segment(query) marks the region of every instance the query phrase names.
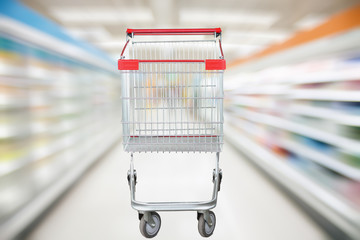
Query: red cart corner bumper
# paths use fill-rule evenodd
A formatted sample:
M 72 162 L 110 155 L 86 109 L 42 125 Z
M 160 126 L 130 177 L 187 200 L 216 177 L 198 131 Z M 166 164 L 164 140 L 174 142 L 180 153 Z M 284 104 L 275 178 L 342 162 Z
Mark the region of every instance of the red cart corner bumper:
M 205 69 L 208 70 L 225 70 L 226 68 L 226 61 L 223 59 L 209 59 L 205 60 Z

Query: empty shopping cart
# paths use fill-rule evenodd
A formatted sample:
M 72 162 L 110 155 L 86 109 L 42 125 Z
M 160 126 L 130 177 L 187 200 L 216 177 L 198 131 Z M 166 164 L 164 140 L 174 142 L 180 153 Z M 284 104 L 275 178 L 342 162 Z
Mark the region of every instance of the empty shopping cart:
M 122 104 L 123 145 L 125 151 L 131 153 L 130 169 L 127 174 L 131 195 L 131 206 L 139 212 L 140 230 L 143 236 L 150 238 L 156 236 L 160 228 L 161 220 L 156 211 L 197 211 L 199 233 L 204 237 L 209 237 L 213 233 L 216 221 L 215 214 L 209 210 L 216 206 L 217 198 L 223 172 L 219 168 L 219 157 L 223 144 L 223 73 L 226 67 L 221 45 L 221 28 L 209 28 L 207 29 L 127 29 L 126 36 L 126 42 L 118 62 L 118 68 L 121 72 L 122 86 Z M 135 186 L 137 182 L 137 174 L 134 168 L 134 156 L 135 152 L 210 152 L 216 154 L 216 162 L 213 171 L 213 190 L 212 197 L 209 201 L 189 202 L 140 202 L 135 199 Z

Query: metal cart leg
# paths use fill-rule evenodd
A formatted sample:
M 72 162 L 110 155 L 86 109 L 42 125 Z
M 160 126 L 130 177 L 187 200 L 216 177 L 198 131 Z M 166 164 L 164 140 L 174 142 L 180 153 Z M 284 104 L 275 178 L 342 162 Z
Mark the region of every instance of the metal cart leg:
M 134 182 L 134 192 L 135 190 L 135 186 L 137 182 L 137 173 L 135 169 L 134 168 L 133 159 L 133 155 L 131 152 L 131 157 L 130 168 L 127 173 L 127 178 L 130 189 L 131 189 L 131 183 Z
M 213 169 L 213 180 L 212 180 L 215 185 L 215 180 L 217 175 L 218 177 L 218 186 L 217 191 L 220 191 L 220 187 L 222 180 L 222 169 L 219 168 L 219 158 L 220 153 L 217 153 L 217 168 L 215 169 Z

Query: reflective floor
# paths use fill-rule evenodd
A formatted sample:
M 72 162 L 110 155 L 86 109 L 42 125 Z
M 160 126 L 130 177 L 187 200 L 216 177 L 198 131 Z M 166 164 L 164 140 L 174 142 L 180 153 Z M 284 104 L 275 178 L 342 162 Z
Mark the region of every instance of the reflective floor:
M 219 193 L 218 206 L 214 209 L 217 219 L 216 227 L 212 239 L 311 239 L 327 239 L 326 234 L 300 209 L 234 149 L 226 143 L 223 152 L 220 157 L 220 165 L 223 170 L 223 182 Z M 144 239 L 139 231 L 139 224 L 137 212 L 131 208 L 126 173 L 129 166 L 130 155 L 122 151 L 122 146 L 118 145 L 111 152 L 95 165 L 43 220 L 33 232 L 28 236 L 29 240 L 75 240 L 84 239 L 89 240 L 108 239 Z M 205 200 L 210 198 L 212 187 L 211 176 L 214 165 L 213 159 L 215 155 L 207 154 L 197 155 L 186 153 L 177 154 L 135 154 L 135 167 L 138 173 L 137 196 L 139 200 L 158 201 L 166 201 Z M 156 239 L 204 239 L 198 234 L 196 212 L 159 212 L 163 222 Z

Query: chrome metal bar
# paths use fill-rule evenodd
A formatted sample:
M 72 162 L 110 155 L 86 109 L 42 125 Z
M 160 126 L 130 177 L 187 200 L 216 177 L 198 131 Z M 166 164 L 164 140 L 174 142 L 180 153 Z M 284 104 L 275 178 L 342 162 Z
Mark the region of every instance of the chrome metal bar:
M 216 87 L 216 85 L 191 85 L 189 86 L 177 84 L 176 87 L 180 88 L 185 87 Z M 144 88 L 166 88 L 169 86 L 159 86 L 155 85 L 157 86 L 147 86 Z M 133 87 L 136 88 L 142 88 L 144 87 L 138 86 Z
M 147 130 L 137 129 L 135 130 L 139 132 L 144 131 L 161 131 L 163 130 L 157 129 L 153 129 Z M 187 130 L 187 128 L 175 128 L 171 130 L 175 131 L 178 131 Z M 214 128 L 200 128 L 200 130 L 213 130 L 216 128 L 212 127 Z M 177 135 L 174 136 L 177 137 Z
M 165 109 L 170 109 L 167 107 L 162 107 L 154 108 L 148 107 L 150 108 L 136 108 L 133 110 L 148 110 Z M 215 108 L 217 107 L 214 106 L 207 106 L 203 107 L 197 107 L 196 111 L 197 111 L 197 114 L 199 114 L 199 111 L 198 110 L 202 109 Z M 171 107 L 171 110 L 180 109 L 187 109 L 184 107 Z M 170 102 L 169 104 L 171 105 L 173 103 L 170 101 L 174 99 L 168 98 Z M 170 114 L 171 114 L 170 110 L 169 113 Z M 147 99 L 150 100 L 152 99 Z M 170 115 L 169 118 L 171 117 Z
M 209 42 L 214 42 L 215 44 L 216 40 L 182 40 L 180 41 L 133 41 L 134 44 L 141 43 L 195 43 L 202 42 L 200 43 Z
M 131 204 L 132 208 L 140 212 L 157 211 L 204 211 L 212 209 L 216 207 L 217 202 L 217 198 L 220 181 L 219 180 L 219 159 L 220 155 L 218 151 L 216 154 L 216 164 L 214 180 L 212 195 L 212 198 L 208 201 L 203 201 L 181 202 L 145 202 L 137 201 L 135 197 L 135 181 L 133 167 L 133 160 L 130 161 L 132 162 L 130 172 L 131 172 L 130 181 Z

